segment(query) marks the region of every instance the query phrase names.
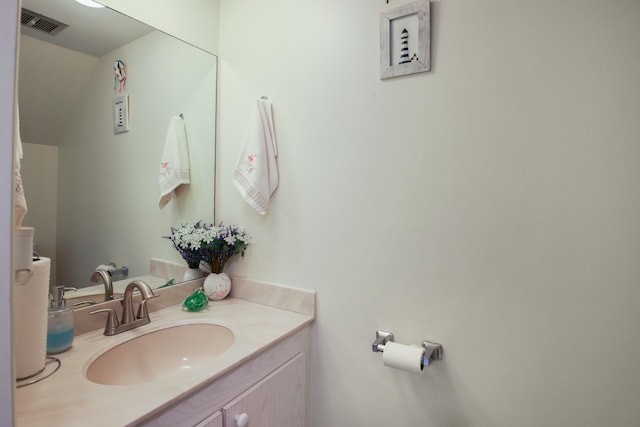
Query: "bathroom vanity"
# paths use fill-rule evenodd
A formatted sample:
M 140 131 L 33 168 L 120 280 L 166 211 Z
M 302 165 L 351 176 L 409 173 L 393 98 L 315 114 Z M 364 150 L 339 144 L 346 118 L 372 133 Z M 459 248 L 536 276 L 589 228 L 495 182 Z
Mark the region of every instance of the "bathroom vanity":
M 184 311 L 180 304 L 203 279 L 158 290 L 161 296 L 150 300 L 150 324 L 109 337 L 103 335 L 104 316 L 88 316 L 89 308 L 76 311 L 76 324 L 89 331 L 76 336 L 72 348 L 58 356 L 62 364 L 54 375 L 40 382 L 16 390 L 16 426 L 84 426 L 88 425 L 129 426 L 196 426 L 200 427 L 263 426 L 296 427 L 308 425 L 308 381 L 310 346 L 310 326 L 315 317 L 315 292 L 308 291 L 234 277 L 232 295 L 224 300 L 210 303 L 205 310 L 195 313 Z M 226 346 L 221 353 L 204 360 L 194 360 L 194 365 L 158 371 L 162 353 L 170 353 L 179 341 L 163 335 L 168 330 L 193 332 L 192 325 L 210 325 L 230 331 L 232 341 L 229 346 L 226 338 L 215 339 Z M 106 384 L 101 380 L 90 381 L 87 376 L 102 355 L 116 348 L 118 352 L 143 336 L 145 340 L 157 333 L 163 342 L 155 355 L 134 346 L 129 356 L 106 367 L 115 373 L 105 376 L 107 383 L 113 378 L 114 384 Z M 118 311 L 119 301 L 105 303 Z
M 308 353 L 304 349 L 308 347 L 308 329 L 304 329 L 263 354 L 250 360 L 223 378 L 212 382 L 203 388 L 182 399 L 175 404 L 138 424 L 145 426 L 175 426 L 179 425 L 205 427 L 242 426 L 280 426 L 301 427 L 307 425 L 306 416 L 306 378 Z

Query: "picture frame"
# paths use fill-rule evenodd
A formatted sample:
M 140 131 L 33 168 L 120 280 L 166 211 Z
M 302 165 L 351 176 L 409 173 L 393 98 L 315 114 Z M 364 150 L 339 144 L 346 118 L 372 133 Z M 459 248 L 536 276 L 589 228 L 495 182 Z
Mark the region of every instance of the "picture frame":
M 422 72 L 430 71 L 431 67 L 430 48 L 430 0 L 419 0 L 384 12 L 380 13 L 380 78 L 384 79 Z

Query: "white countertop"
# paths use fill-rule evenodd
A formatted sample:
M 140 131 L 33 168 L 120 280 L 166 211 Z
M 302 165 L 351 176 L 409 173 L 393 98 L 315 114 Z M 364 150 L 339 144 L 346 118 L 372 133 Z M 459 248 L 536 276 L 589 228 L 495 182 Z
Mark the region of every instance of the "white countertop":
M 152 323 L 111 337 L 104 336 L 102 329 L 91 331 L 75 337 L 72 349 L 55 356 L 63 362 L 60 368 L 53 376 L 35 384 L 15 390 L 16 425 L 32 427 L 43 426 L 95 426 L 102 425 L 115 426 L 129 424 L 156 410 L 180 399 L 201 386 L 218 378 L 268 347 L 299 330 L 314 320 L 316 293 L 234 278 L 235 290 L 227 300 L 211 301 L 205 310 L 195 313 L 184 311 L 179 303 L 150 313 Z M 109 348 L 140 335 L 168 327 L 186 323 L 216 323 L 231 329 L 236 337 L 231 347 L 206 366 L 165 376 L 161 381 L 136 385 L 117 386 L 92 383 L 83 376 L 88 364 Z

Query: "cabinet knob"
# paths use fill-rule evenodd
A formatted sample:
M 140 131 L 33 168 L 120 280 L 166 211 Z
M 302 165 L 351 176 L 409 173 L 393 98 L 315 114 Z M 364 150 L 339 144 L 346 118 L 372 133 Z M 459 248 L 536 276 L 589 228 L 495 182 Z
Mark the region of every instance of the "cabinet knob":
M 246 427 L 248 424 L 249 418 L 248 414 L 244 413 L 242 413 L 240 414 L 235 416 L 236 425 L 239 427 Z

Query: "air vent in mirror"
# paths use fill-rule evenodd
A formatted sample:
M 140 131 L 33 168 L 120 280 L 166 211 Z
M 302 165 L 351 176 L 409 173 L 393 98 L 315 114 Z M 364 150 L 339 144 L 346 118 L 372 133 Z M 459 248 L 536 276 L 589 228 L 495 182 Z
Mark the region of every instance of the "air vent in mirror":
M 51 18 L 45 16 L 23 8 L 21 18 L 21 24 L 26 26 L 49 34 L 54 35 L 65 29 L 68 25 Z

